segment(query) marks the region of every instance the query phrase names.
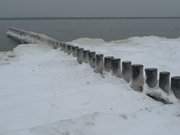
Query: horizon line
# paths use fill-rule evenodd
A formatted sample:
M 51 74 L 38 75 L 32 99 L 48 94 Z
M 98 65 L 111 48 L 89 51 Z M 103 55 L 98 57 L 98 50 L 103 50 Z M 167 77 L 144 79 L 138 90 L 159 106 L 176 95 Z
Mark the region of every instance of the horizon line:
M 166 16 L 168 17 L 0 17 L 0 20 L 30 20 L 35 19 L 33 20 L 38 20 L 53 19 L 51 20 L 60 19 L 180 19 L 180 17 L 170 17 Z

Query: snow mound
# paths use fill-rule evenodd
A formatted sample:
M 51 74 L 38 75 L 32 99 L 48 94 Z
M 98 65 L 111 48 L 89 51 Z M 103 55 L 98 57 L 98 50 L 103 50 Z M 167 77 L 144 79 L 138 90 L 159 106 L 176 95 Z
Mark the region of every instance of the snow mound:
M 33 57 L 37 56 L 41 56 L 40 54 L 44 53 L 48 53 L 51 48 L 47 45 L 37 44 L 20 44 L 22 45 L 18 45 L 13 51 L 13 52 L 15 55 L 23 58 L 27 56 L 35 58 Z
M 102 44 L 106 43 L 103 39 L 93 38 L 80 38 L 72 41 L 73 43 L 82 44 L 87 44 L 91 45 L 98 44 Z

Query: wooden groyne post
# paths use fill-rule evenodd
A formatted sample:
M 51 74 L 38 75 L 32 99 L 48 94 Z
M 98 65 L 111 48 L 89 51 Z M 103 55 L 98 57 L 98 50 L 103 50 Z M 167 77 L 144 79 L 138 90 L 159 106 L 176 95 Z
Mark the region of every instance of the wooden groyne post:
M 120 68 L 121 64 L 120 66 L 121 62 L 121 59 L 117 58 L 113 58 L 115 59 L 112 59 L 111 64 L 112 62 L 112 74 L 117 77 L 121 77 L 121 66 Z
M 104 57 L 104 69 L 106 72 L 110 72 L 112 69 L 112 60 L 115 58 L 112 56 L 106 56 L 108 57 Z
M 164 92 L 169 93 L 170 91 L 170 72 L 164 71 L 165 72 L 160 72 L 159 75 L 159 86 Z
M 95 64 L 96 60 L 96 52 L 90 52 L 90 59 L 89 57 L 90 61 L 89 62 L 91 67 L 94 68 L 95 68 L 96 62 Z
M 103 74 L 103 56 L 105 55 L 101 54 L 96 54 L 95 67 L 95 72 L 102 74 Z
M 131 79 L 132 73 L 132 66 L 131 61 L 123 61 L 122 64 L 122 76 L 125 81 L 129 83 Z
M 171 88 L 173 91 L 175 95 L 179 100 L 180 98 L 180 76 L 175 76 L 171 78 Z
M 79 48 L 78 50 L 77 59 L 78 63 L 81 64 L 83 63 L 83 53 L 84 49 L 83 48 Z
M 156 68 L 147 68 L 145 69 L 146 79 L 146 84 L 151 88 L 153 88 L 157 86 L 158 79 L 157 81 L 158 69 Z
M 136 64 L 132 65 L 132 75 L 131 86 L 134 90 L 139 91 L 143 92 L 141 91 L 143 91 L 144 81 L 144 71 L 143 70 L 144 66 L 141 64 Z

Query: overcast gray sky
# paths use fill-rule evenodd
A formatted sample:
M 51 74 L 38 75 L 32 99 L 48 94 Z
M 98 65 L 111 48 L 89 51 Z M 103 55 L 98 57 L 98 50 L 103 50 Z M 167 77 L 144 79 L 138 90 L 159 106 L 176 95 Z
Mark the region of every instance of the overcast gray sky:
M 0 17 L 83 17 L 81 16 L 88 17 L 100 17 L 105 16 L 118 17 L 149 16 L 180 16 L 180 0 L 0 0 Z

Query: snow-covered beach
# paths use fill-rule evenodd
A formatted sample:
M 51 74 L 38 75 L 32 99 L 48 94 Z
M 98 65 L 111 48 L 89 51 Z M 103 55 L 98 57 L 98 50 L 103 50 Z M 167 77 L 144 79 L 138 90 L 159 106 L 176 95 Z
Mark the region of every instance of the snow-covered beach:
M 65 135 L 107 135 L 111 134 L 116 135 L 122 134 L 126 135 L 147 134 L 147 135 L 158 134 L 168 135 L 178 134 L 180 122 L 180 108 L 179 101 L 174 99 L 174 104 L 169 105 L 165 105 L 150 98 L 143 93 L 136 92 L 130 88 L 128 84 L 123 80 L 106 73 L 103 79 L 99 74 L 95 74 L 88 64 L 78 64 L 75 58 L 64 53 L 58 49 L 53 49 L 45 44 L 41 43 L 37 44 L 32 44 L 20 45 L 12 51 L 0 53 L 0 103 L 0 135 L 54 135 L 58 134 Z M 180 46 L 179 45 L 180 39 L 170 39 L 151 36 L 149 37 L 133 37 L 126 40 L 107 42 L 100 39 L 94 39 L 84 38 L 73 41 L 69 43 L 96 51 L 103 54 L 116 56 L 124 60 L 130 60 L 134 63 L 143 64 L 147 67 L 156 67 L 160 70 L 170 71 L 172 75 L 180 75 L 179 66 L 180 68 L 179 57 Z

